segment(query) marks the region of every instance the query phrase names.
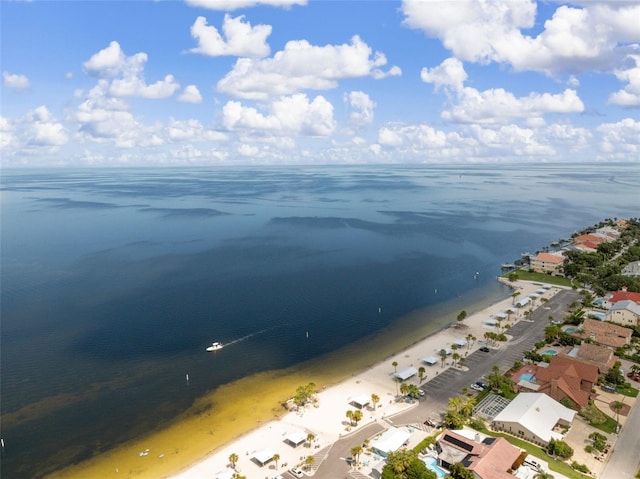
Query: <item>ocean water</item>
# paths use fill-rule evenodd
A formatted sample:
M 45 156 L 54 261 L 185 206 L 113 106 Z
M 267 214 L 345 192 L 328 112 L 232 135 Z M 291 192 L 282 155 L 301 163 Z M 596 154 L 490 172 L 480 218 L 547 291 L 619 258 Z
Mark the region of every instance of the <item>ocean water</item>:
M 496 294 L 500 266 L 605 218 L 638 217 L 640 170 L 638 164 L 455 166 L 375 166 L 148 169 L 3 170 L 1 189 L 1 351 L 2 477 L 27 478 L 85 458 L 152 429 L 188 408 L 195 399 L 217 386 L 260 371 L 287 367 L 338 349 L 390 325 L 410 312 L 466 295 Z M 213 360 L 204 350 L 213 340 L 229 345 Z M 185 373 L 190 374 L 190 386 L 185 388 Z

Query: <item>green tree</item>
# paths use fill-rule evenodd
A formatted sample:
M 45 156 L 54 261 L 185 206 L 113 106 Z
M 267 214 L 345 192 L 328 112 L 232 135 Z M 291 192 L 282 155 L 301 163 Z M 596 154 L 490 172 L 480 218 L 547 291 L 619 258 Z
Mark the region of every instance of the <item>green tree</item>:
M 353 413 L 353 420 L 355 424 L 356 427 L 358 423 L 363 418 L 363 414 L 361 410 L 355 410 Z
M 347 410 L 346 412 L 346 416 L 349 421 L 349 424 L 352 425 L 353 425 L 353 415 L 354 411 L 352 410 Z
M 417 452 L 411 449 L 401 449 L 397 451 L 389 453 L 387 457 L 387 464 L 383 467 L 381 478 L 384 479 L 436 479 L 436 473 L 427 469 L 425 464 L 419 457 Z
M 464 467 L 463 463 L 458 462 L 451 465 L 449 469 L 453 479 L 474 479 L 475 477 L 473 473 Z
M 397 371 L 398 362 L 397 361 L 393 361 L 392 364 L 392 365 L 394 368 L 394 372 L 398 372 Z
M 313 466 L 315 462 L 315 457 L 312 455 L 310 455 L 305 458 L 305 468 L 308 470 Z
M 565 442 L 561 440 L 550 439 L 547 448 L 547 452 L 551 455 L 560 457 L 564 459 L 570 458 L 573 454 L 573 449 Z
M 439 353 L 441 360 L 441 367 L 444 368 L 445 363 L 447 355 L 447 353 L 445 349 L 441 349 Z
M 351 455 L 354 457 L 356 465 L 359 461 L 359 457 L 361 453 L 362 455 L 363 449 L 364 448 L 360 445 L 355 445 L 357 446 L 352 447 L 350 451 Z
M 234 469 L 235 469 L 237 463 L 239 459 L 239 458 L 238 454 L 234 453 L 233 453 L 229 455 L 228 459 L 231 464 L 233 470 Z
M 306 439 L 307 443 L 309 446 L 310 447 L 312 442 L 314 441 L 315 437 L 316 436 L 312 433 L 308 433 Z
M 515 291 L 515 292 L 511 294 L 512 300 L 512 304 L 515 304 L 516 299 L 521 295 L 521 292 L 519 291 Z
M 616 412 L 616 431 L 620 430 L 619 429 L 619 414 L 623 407 L 624 407 L 624 403 L 623 403 L 619 401 L 613 401 L 610 406 L 613 411 Z
M 371 394 L 371 401 L 373 405 L 374 410 L 376 409 L 377 405 L 380 401 L 380 397 L 376 394 L 375 393 Z
M 420 366 L 418 370 L 418 374 L 420 383 L 422 383 L 424 375 L 426 371 L 426 369 L 422 366 Z
M 276 470 L 278 467 L 278 462 L 280 459 L 280 455 L 277 453 L 276 452 L 273 456 L 273 459 L 275 463 L 276 467 Z
M 554 477 L 551 473 L 544 470 L 540 468 L 537 468 L 537 472 L 536 473 L 533 477 L 535 479 L 554 479 Z

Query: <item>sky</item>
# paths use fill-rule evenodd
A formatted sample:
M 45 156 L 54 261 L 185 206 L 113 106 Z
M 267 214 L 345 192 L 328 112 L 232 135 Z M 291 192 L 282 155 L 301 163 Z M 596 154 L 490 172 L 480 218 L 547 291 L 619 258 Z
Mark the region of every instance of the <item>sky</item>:
M 0 69 L 2 73 L 0 104 L 0 165 L 4 167 L 367 164 L 582 162 L 640 162 L 640 1 L 468 0 L 339 1 L 335 0 L 33 1 L 0 0 Z

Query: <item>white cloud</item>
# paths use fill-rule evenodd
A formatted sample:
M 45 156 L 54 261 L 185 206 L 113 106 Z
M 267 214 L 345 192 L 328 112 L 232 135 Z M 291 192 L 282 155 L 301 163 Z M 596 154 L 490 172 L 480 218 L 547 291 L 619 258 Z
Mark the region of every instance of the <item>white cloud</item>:
M 225 38 L 221 35 L 215 27 L 207 25 L 206 17 L 199 16 L 191 27 L 191 36 L 198 40 L 198 47 L 188 50 L 192 53 L 199 53 L 204 55 L 213 56 L 233 55 L 247 57 L 263 57 L 269 55 L 270 48 L 266 41 L 267 37 L 271 34 L 272 27 L 268 25 L 258 25 L 253 28 L 249 22 L 244 23 L 244 15 L 233 18 L 225 14 L 222 30 Z
M 185 0 L 188 5 L 214 10 L 231 11 L 237 9 L 242 9 L 262 5 L 267 5 L 277 7 L 289 8 L 294 5 L 301 5 L 303 6 L 307 4 L 307 0 Z
M 214 141 L 223 141 L 227 139 L 227 135 L 218 131 L 205 129 L 203 125 L 199 121 L 194 119 L 182 121 L 171 119 L 166 127 L 166 137 L 172 141 L 187 141 L 191 143 L 195 142 Z
M 510 64 L 517 71 L 533 70 L 540 71 L 553 76 L 566 73 L 573 74 L 589 70 L 610 71 L 621 61 L 622 46 L 629 42 L 637 42 L 640 37 L 640 5 L 636 3 L 587 2 L 583 8 L 560 6 L 544 24 L 544 29 L 536 38 L 523 34 L 521 30 L 532 28 L 536 19 L 536 3 L 532 0 L 497 0 L 490 2 L 478 2 L 474 0 L 458 0 L 454 2 L 443 0 L 403 0 L 402 10 L 406 17 L 404 22 L 408 27 L 422 30 L 430 36 L 438 38 L 458 58 L 465 61 L 484 63 L 494 62 Z
M 455 58 L 448 58 L 442 62 L 439 66 L 429 69 L 424 67 L 421 72 L 421 80 L 428 83 L 433 83 L 436 90 L 443 86 L 451 87 L 457 90 L 461 90 L 468 77 L 461 61 Z
M 447 145 L 447 136 L 443 131 L 439 131 L 428 125 L 422 124 L 417 125 L 395 125 L 383 127 L 379 130 L 378 139 L 378 143 L 384 146 L 396 147 L 409 145 L 423 149 L 426 148 L 441 148 Z
M 640 121 L 630 118 L 626 118 L 622 120 L 614 123 L 605 123 L 600 125 L 597 130 L 602 136 L 600 144 L 600 148 L 606 155 L 606 159 L 613 159 L 625 161 L 638 161 L 640 153 Z
M 640 107 L 640 54 L 631 54 L 627 56 L 627 61 L 624 68 L 618 69 L 614 72 L 617 78 L 627 84 L 624 88 L 610 95 L 609 102 L 615 104 L 625 107 Z
M 399 69 L 392 69 L 386 74 L 378 69 L 388 63 L 386 58 L 380 51 L 373 54 L 370 47 L 357 36 L 354 36 L 349 44 L 318 46 L 311 45 L 307 40 L 288 41 L 283 50 L 278 52 L 271 58 L 259 60 L 246 58 L 239 58 L 232 69 L 217 85 L 218 90 L 233 96 L 246 99 L 265 100 L 272 96 L 289 95 L 306 89 L 321 90 L 336 88 L 338 80 L 370 76 L 377 77 L 392 74 L 399 74 Z
M 459 93 L 457 97 L 457 104 L 450 109 L 442 112 L 442 117 L 449 121 L 464 123 L 485 123 L 504 122 L 517 118 L 524 118 L 541 117 L 549 113 L 575 113 L 584 111 L 584 105 L 574 90 L 568 89 L 559 94 L 539 93 L 534 92 L 525 97 L 516 97 L 502 88 L 486 90 L 481 92 L 473 88 L 465 87 Z
M 196 85 L 188 85 L 180 95 L 177 99 L 181 102 L 187 103 L 198 104 L 202 103 L 203 100 L 199 90 Z
M 13 89 L 17 91 L 22 91 L 28 89 L 30 86 L 30 82 L 27 76 L 20 74 L 12 74 L 3 70 L 3 85 L 8 88 Z
M 323 96 L 317 96 L 311 102 L 304 93 L 282 97 L 269 105 L 270 113 L 266 115 L 259 112 L 256 108 L 243 106 L 239 101 L 229 101 L 223 108 L 223 122 L 226 128 L 231 130 L 240 129 L 251 129 L 273 133 L 294 134 L 305 136 L 326 136 L 332 133 L 336 127 L 333 115 L 333 107 Z
M 181 87 L 172 75 L 166 75 L 164 79 L 150 85 L 146 84 L 143 76 L 144 66 L 148 58 L 146 53 L 141 52 L 129 57 L 124 54 L 118 42 L 112 41 L 109 46 L 95 54 L 87 61 L 83 65 L 88 72 L 104 79 L 110 79 L 111 83 L 108 93 L 113 96 L 120 97 L 134 96 L 152 99 L 163 99 L 171 96 Z
M 346 99 L 351 107 L 355 110 L 350 113 L 350 120 L 357 125 L 362 125 L 372 123 L 374 115 L 373 111 L 376 106 L 375 102 L 373 102 L 367 94 L 361 91 L 352 91 L 345 95 Z

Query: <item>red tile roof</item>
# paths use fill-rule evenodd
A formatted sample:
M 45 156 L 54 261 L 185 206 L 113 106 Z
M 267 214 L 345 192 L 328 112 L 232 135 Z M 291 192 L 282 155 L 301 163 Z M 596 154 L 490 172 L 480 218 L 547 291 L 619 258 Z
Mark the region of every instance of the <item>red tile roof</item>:
M 611 292 L 611 296 L 609 300 L 611 303 L 615 303 L 619 301 L 630 300 L 640 304 L 640 293 L 624 291 L 617 291 L 612 293 Z
M 541 252 L 536 256 L 534 260 L 537 261 L 549 263 L 556 263 L 554 264 L 562 263 L 565 259 L 561 256 L 553 254 Z

